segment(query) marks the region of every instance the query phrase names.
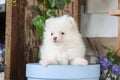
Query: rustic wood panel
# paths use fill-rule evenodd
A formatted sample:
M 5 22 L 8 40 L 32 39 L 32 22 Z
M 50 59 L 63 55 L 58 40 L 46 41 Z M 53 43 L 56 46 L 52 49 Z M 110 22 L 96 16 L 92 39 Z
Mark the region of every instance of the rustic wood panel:
M 26 62 L 37 62 L 38 61 L 37 58 L 38 60 L 37 56 L 39 49 L 40 42 L 37 34 L 35 28 L 32 24 L 31 22 L 33 17 L 35 13 L 30 10 L 29 7 L 33 5 L 38 5 L 37 0 L 30 0 L 32 1 L 27 0 L 27 4 L 28 3 L 26 6 L 25 11 L 25 52 Z
M 6 67 L 5 72 L 5 80 L 25 80 L 25 67 L 26 65 L 24 55 L 24 40 L 25 42 L 24 33 L 24 29 L 25 17 L 24 13 L 25 15 L 25 10 L 24 8 L 26 4 L 25 5 L 26 1 L 27 0 L 21 0 L 17 1 L 17 2 L 16 6 L 12 6 L 12 0 L 7 0 L 7 4 L 6 17 L 6 54 L 5 63 Z
M 11 18 L 12 12 L 12 5 L 11 7 L 12 0 L 6 0 L 7 4 L 6 5 L 7 10 L 6 8 L 6 17 L 7 15 L 6 20 L 6 30 L 5 39 L 6 37 L 5 44 L 6 47 L 4 48 L 6 49 L 5 54 L 5 80 L 10 80 L 10 76 L 11 68 L 10 70 L 11 66 L 9 65 L 11 65 L 10 61 L 11 63 L 11 56 L 10 58 L 11 54 L 11 39 L 12 33 L 11 35 L 12 30 L 11 27 L 12 29 L 11 25 L 12 25 L 11 19 L 12 21 L 12 16 Z

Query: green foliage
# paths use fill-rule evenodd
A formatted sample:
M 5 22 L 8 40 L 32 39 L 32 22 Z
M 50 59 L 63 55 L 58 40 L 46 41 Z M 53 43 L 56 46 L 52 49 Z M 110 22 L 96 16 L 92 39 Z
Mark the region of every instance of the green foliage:
M 106 46 L 102 45 L 103 48 L 107 51 L 106 56 L 112 63 L 112 64 L 116 64 L 120 66 L 120 56 L 117 55 L 117 51 L 111 49 Z
M 47 17 L 56 16 L 57 16 L 55 10 L 47 10 L 46 15 Z
M 36 31 L 41 41 L 42 39 L 43 41 L 43 35 L 45 22 L 45 17 L 38 15 L 36 17 L 32 19 L 32 24 L 35 25 L 36 29 Z
M 70 0 L 39 0 L 37 1 L 41 4 L 39 5 L 44 5 L 42 6 L 46 7 L 46 10 L 43 9 L 38 6 L 31 6 L 32 10 L 36 11 L 38 15 L 37 15 L 32 19 L 32 23 L 35 27 L 40 40 L 43 40 L 44 37 L 43 36 L 44 28 L 45 24 L 45 20 L 50 17 L 53 16 L 57 16 L 56 11 L 57 10 L 63 10 L 66 4 L 70 3 Z

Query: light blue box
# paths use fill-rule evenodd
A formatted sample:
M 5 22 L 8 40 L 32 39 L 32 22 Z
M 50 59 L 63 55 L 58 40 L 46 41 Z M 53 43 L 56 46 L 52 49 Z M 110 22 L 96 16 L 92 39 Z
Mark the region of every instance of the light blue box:
M 99 80 L 100 74 L 100 65 L 98 64 L 92 65 L 82 66 L 66 65 L 50 65 L 46 67 L 41 65 L 37 63 L 30 63 L 26 65 L 26 74 L 27 80 Z

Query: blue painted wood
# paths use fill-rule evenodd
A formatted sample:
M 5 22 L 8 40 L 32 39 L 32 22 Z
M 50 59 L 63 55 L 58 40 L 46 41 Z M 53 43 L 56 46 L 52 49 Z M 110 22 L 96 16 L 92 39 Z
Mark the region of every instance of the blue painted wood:
M 57 80 L 68 80 L 66 79 L 73 80 L 99 80 L 100 72 L 100 66 L 99 64 L 93 65 L 82 66 L 66 65 L 50 65 L 46 67 L 36 63 L 29 63 L 31 64 L 27 64 L 26 67 L 26 74 L 27 80 L 54 80 L 52 79 Z
M 37 79 L 33 78 L 29 78 L 26 80 L 99 80 L 99 78 L 94 78 L 84 79 L 86 78 L 82 79 L 39 79 L 35 78 Z

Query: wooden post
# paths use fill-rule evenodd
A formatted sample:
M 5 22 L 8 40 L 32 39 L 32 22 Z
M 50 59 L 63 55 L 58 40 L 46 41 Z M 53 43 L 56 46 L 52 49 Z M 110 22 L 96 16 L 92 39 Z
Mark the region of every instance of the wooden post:
M 17 0 L 16 5 L 13 6 L 12 3 L 13 0 L 7 0 L 6 3 L 7 3 L 6 10 L 6 45 L 5 66 L 6 66 L 5 69 L 5 80 L 25 80 L 25 62 L 24 58 L 25 60 L 24 55 L 24 30 L 25 14 L 24 16 L 25 8 L 24 10 L 25 5 L 26 1 L 25 3 L 26 0 Z
M 5 40 L 6 38 L 5 43 L 5 47 L 6 45 L 5 50 L 6 48 L 5 55 L 5 67 L 6 65 L 5 70 L 5 80 L 10 80 L 10 71 L 11 65 L 10 67 L 11 63 L 10 64 L 11 61 L 10 57 L 11 55 L 11 34 L 12 36 L 11 31 L 12 33 L 11 28 L 12 28 L 11 25 L 12 27 L 11 23 L 12 25 L 11 20 L 12 17 L 7 17 L 10 16 L 11 16 L 12 12 L 12 6 L 10 5 L 12 2 L 12 0 L 7 0 L 6 3 L 7 1 L 6 8 L 10 8 L 8 9 L 6 9 L 6 29 Z
M 120 55 L 120 16 L 118 16 L 118 50 L 119 48 L 118 52 L 119 57 Z M 118 0 L 118 9 L 120 9 L 120 0 Z
M 118 16 L 118 54 L 120 57 L 120 0 L 118 0 L 118 10 L 113 10 L 108 13 L 112 16 Z

